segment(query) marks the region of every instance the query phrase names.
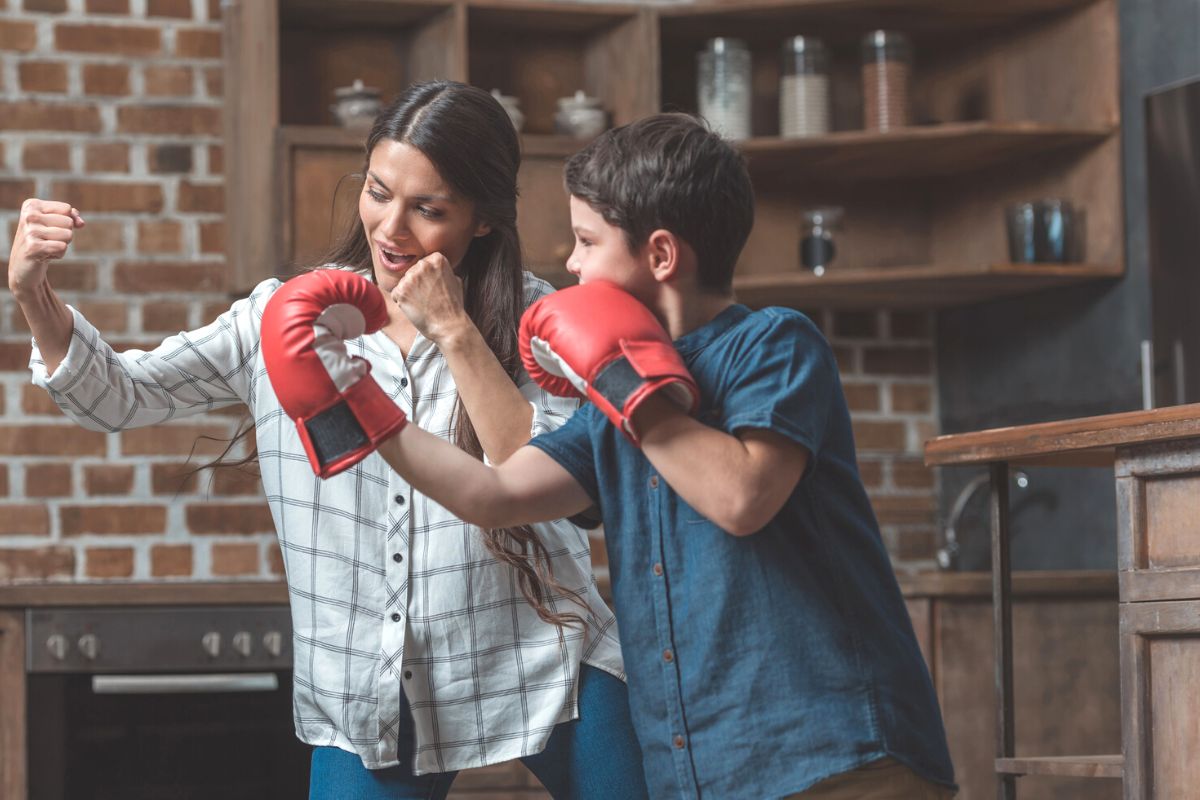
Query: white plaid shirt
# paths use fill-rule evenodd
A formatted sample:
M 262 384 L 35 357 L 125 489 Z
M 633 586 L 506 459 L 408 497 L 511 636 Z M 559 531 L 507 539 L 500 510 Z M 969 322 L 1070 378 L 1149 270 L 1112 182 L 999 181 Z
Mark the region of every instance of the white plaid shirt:
M 208 327 L 170 337 L 154 350 L 115 353 L 76 310 L 69 354 L 49 377 L 35 343 L 30 365 L 34 383 L 47 389 L 65 413 L 86 428 L 108 432 L 158 423 L 241 401 L 254 416 L 262 482 L 282 547 L 294 629 L 294 712 L 298 737 L 312 745 L 333 745 L 358 754 L 369 769 L 396 765 L 402 689 L 411 706 L 417 744 L 413 768 L 418 774 L 478 767 L 541 752 L 554 725 L 577 717 L 577 679 L 581 661 L 625 678 L 613 615 L 597 593 L 585 532 L 564 521 L 533 526 L 551 554 L 556 579 L 587 599 L 586 629 L 563 628 L 564 637 L 537 617 L 520 592 L 512 569 L 496 561 L 484 547 L 481 532 L 412 488 L 375 453 L 344 473 L 323 481 L 313 475 L 293 423 L 282 410 L 266 375 L 259 347 L 262 308 L 281 282 L 267 280 Z M 349 351 L 370 361 L 373 377 L 419 427 L 450 439 L 457 389 L 442 353 L 419 334 L 406 358 L 388 336 L 377 333 L 348 342 Z M 578 404 L 550 396 L 523 374 L 518 386 L 533 408 L 532 435 L 561 426 Z M 526 274 L 526 304 L 553 290 L 548 283 Z M 580 610 L 560 595 L 551 604 L 562 613 Z

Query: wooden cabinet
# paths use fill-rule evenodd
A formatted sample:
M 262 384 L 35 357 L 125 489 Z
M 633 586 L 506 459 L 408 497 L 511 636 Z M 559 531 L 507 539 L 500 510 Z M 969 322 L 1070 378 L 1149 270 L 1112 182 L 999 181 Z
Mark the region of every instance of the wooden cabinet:
M 1195 794 L 1200 783 L 1200 701 L 1195 690 L 1200 684 L 1200 517 L 1197 513 L 1197 499 L 1200 495 L 1200 439 L 1118 449 L 1116 457 L 1120 536 L 1118 553 L 1122 591 L 1121 626 L 1125 727 L 1129 733 L 1123 750 L 1128 798 L 1183 797 Z
M 1066 756 L 1081 753 L 1116 753 L 1120 747 L 1120 725 L 1117 582 L 1113 573 L 1030 572 L 1014 576 L 1013 642 L 1018 755 Z M 938 573 L 900 580 L 930 670 L 941 708 L 960 792 L 958 800 L 990 800 L 997 795 L 993 768 L 995 712 L 991 626 L 990 582 L 986 573 Z M 1066 776 L 1035 776 L 1021 779 L 1021 797 L 1030 800 L 1116 800 L 1122 793 L 1118 781 L 1095 782 Z
M 1200 405 L 1191 405 L 939 437 L 926 446 L 927 464 L 991 464 L 993 479 L 993 548 L 995 612 L 1001 632 L 996 650 L 997 735 L 995 768 L 1001 797 L 1015 797 L 1014 775 L 1039 774 L 1122 777 L 1125 800 L 1194 797 L 1200 784 L 1200 724 L 1200 704 L 1195 689 L 1200 677 L 1200 519 L 1196 512 L 1200 475 Z M 1007 559 L 1008 535 L 1005 492 L 1008 464 L 1057 466 L 1113 465 L 1117 489 L 1121 730 L 1121 754 L 1056 756 L 1065 740 L 1046 743 L 1036 758 L 1022 755 L 1025 732 L 1021 727 L 1019 681 L 1023 673 L 1019 629 Z
M 695 110 L 696 53 L 711 35 L 740 36 L 750 44 L 754 55 L 753 138 L 740 143 L 755 183 L 759 214 L 734 280 L 740 299 L 753 305 L 925 308 L 967 304 L 1081 281 L 1117 278 L 1123 274 L 1117 62 L 1116 0 L 995 0 L 966 4 L 949 0 L 734 0 L 680 4 L 481 0 L 354 0 L 333 5 L 315 0 L 239 0 L 224 13 L 227 62 L 226 127 L 229 258 L 236 291 L 327 250 L 332 221 L 357 189 L 354 179 L 338 180 L 361 170 L 363 136 L 338 130 L 328 109 L 335 88 L 361 79 L 391 96 L 413 81 L 440 76 L 519 96 L 526 119 L 519 219 L 528 265 L 557 284 L 569 281 L 562 265 L 572 244 L 561 178 L 561 162 L 582 143 L 552 134 L 555 99 L 581 89 L 601 99 L 617 125 L 659 110 Z M 903 30 L 914 40 L 913 103 L 917 125 L 883 133 L 863 132 L 857 43 L 864 32 L 879 27 Z M 830 44 L 833 133 L 810 140 L 778 138 L 779 47 L 785 37 L 799 33 L 819 36 Z M 1047 196 L 1062 196 L 1084 206 L 1085 264 L 1009 265 L 1003 217 L 1005 204 Z M 803 208 L 835 204 L 846 208 L 836 265 L 820 279 L 798 269 L 799 218 Z

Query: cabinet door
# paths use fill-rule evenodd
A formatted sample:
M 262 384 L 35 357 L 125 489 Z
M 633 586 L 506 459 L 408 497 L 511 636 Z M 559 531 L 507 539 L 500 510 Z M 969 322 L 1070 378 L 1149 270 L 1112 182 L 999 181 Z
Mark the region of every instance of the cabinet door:
M 1018 756 L 1090 755 L 1118 753 L 1121 747 L 1117 603 L 1110 599 L 1030 599 L 1015 601 L 1013 631 L 1016 752 Z M 992 609 L 989 601 L 937 600 L 936 609 L 935 680 L 961 793 L 958 800 L 990 800 L 996 796 L 994 773 L 995 739 L 994 665 L 992 649 Z M 1020 800 L 1115 800 L 1121 796 L 1120 780 L 1032 776 L 1019 779 Z
M 358 194 L 362 187 L 360 174 L 364 164 L 361 144 L 356 147 L 315 142 L 298 142 L 291 144 L 284 143 L 282 152 L 284 218 L 280 251 L 283 265 L 310 265 L 328 251 L 349 220 L 356 218 Z

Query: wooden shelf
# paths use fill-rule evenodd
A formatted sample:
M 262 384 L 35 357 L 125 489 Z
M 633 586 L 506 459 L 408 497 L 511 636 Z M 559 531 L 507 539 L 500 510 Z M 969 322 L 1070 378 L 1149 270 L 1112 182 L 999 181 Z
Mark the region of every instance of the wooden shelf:
M 832 269 L 820 278 L 803 271 L 774 274 L 750 274 L 734 278 L 734 289 L 739 301 L 751 306 L 786 305 L 798 308 L 861 308 L 926 309 L 960 306 L 1095 280 L 1117 278 L 1123 274 L 1120 267 L 1079 264 L 992 264 L 973 266 L 909 266 L 863 269 Z
M 1032 157 L 1068 147 L 1082 148 L 1100 143 L 1113 134 L 1115 129 L 1077 129 L 1029 122 L 1005 123 L 968 122 L 906 128 L 886 132 L 850 131 L 836 132 L 826 136 L 800 139 L 756 138 L 740 142 L 740 147 L 756 180 L 787 181 L 799 178 L 821 178 L 841 181 L 939 177 L 980 171 L 1009 162 L 1025 162 Z
M 277 129 L 280 141 L 289 145 L 351 150 L 357 153 L 362 153 L 367 134 L 366 130 L 349 129 L 325 125 L 282 125 Z M 566 158 L 583 148 L 588 141 L 564 135 L 522 134 L 521 139 L 522 152 L 524 157 Z
M 1003 758 L 995 760 L 996 773 L 1012 775 L 1037 775 L 1088 778 L 1104 778 L 1119 779 L 1123 777 L 1123 757 L 1119 755 L 1098 755 L 1094 756 L 1036 757 Z

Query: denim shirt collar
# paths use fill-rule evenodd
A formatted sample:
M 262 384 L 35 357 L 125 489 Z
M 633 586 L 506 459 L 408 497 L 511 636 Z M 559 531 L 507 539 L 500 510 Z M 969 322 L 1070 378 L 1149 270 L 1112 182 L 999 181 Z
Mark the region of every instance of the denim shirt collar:
M 688 356 L 698 352 L 748 316 L 752 312 L 745 305 L 734 303 L 721 311 L 709 322 L 685 334 L 674 340 L 674 346 L 681 355 Z

